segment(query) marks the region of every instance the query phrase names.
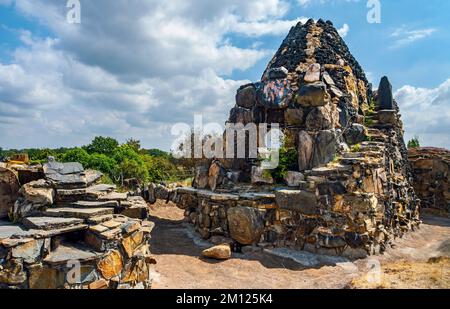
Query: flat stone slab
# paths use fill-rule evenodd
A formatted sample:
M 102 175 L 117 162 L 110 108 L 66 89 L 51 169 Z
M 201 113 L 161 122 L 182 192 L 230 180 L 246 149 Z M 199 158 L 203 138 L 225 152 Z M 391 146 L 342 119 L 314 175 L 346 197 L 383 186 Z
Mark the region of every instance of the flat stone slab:
M 197 196 L 198 195 L 199 196 L 208 198 L 212 200 L 213 201 L 226 201 L 228 200 L 237 201 L 239 200 L 239 196 L 237 195 L 225 193 L 216 193 L 211 191 L 205 190 L 198 190 Z
M 280 209 L 295 211 L 299 212 L 306 215 L 317 215 L 319 212 L 317 200 L 316 196 L 312 193 L 307 191 L 299 190 L 278 190 L 275 192 L 276 196 L 276 202 Z
M 177 193 L 192 194 L 196 194 L 199 190 L 192 187 L 180 187 L 175 189 Z
M 44 213 L 46 216 L 55 217 L 72 218 L 87 219 L 91 217 L 107 215 L 110 215 L 114 213 L 114 208 L 79 208 L 63 207 L 61 208 L 54 208 L 46 210 Z
M 53 265 L 64 264 L 64 266 L 68 262 L 74 260 L 82 262 L 87 262 L 99 259 L 102 255 L 92 251 L 86 247 L 79 245 L 71 245 L 61 244 L 45 258 L 44 261 L 45 263 Z
M 250 193 L 243 193 L 239 195 L 240 198 L 246 200 L 256 201 L 266 199 L 274 200 L 275 199 L 275 195 L 274 193 L 264 192 L 254 192 Z
M 79 201 L 74 203 L 73 204 L 72 202 L 71 207 L 78 208 L 115 208 L 119 207 L 119 205 L 118 201 Z
M 83 220 L 75 218 L 66 218 L 44 217 L 30 217 L 23 219 L 22 223 L 25 227 L 29 229 L 46 230 L 58 229 L 76 225 L 83 224 Z
M 91 192 L 108 193 L 113 191 L 116 189 L 116 185 L 102 184 L 97 184 L 99 185 L 94 185 L 90 187 L 88 187 L 86 191 L 89 193 Z
M 3 239 L 9 238 L 16 234 L 20 234 L 20 233 L 24 232 L 24 230 L 21 226 L 12 224 L 11 222 L 7 221 L 0 221 L 0 240 Z
M 123 201 L 127 200 L 129 194 L 125 193 L 112 192 L 112 193 L 107 194 L 99 197 L 99 201 Z

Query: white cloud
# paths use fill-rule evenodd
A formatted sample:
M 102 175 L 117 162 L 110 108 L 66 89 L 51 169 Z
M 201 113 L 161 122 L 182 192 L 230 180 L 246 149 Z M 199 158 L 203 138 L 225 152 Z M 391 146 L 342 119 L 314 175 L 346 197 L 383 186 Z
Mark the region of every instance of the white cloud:
M 269 53 L 256 44 L 249 48 L 238 47 L 228 40 L 228 35 L 233 33 L 256 38 L 262 35 L 281 35 L 297 22 L 283 19 L 289 8 L 288 2 L 283 0 L 212 1 L 208 0 L 173 0 L 169 1 L 109 0 L 82 1 L 81 25 L 68 24 L 65 19 L 66 4 L 58 0 L 14 0 L 15 8 L 22 14 L 37 20 L 55 35 L 51 38 L 40 38 L 29 32 L 23 31 L 19 34 L 24 45 L 14 51 L 11 63 L 0 63 L 0 131 L 0 143 L 2 147 L 69 146 L 88 143 L 95 135 L 110 135 L 122 140 L 132 137 L 141 139 L 144 146 L 168 148 L 171 143 L 170 126 L 178 121 L 192 122 L 194 113 L 203 113 L 206 121 L 224 122 L 234 102 L 235 91 L 242 84 L 249 81 L 235 81 L 228 77 L 233 71 L 248 69 Z M 0 4 L 11 3 L 1 0 Z
M 407 26 L 402 26 L 394 31 L 390 36 L 395 39 L 395 44 L 391 47 L 396 48 L 403 47 L 422 39 L 426 38 L 430 36 L 438 30 L 433 28 L 415 29 L 409 29 L 405 27 Z
M 406 135 L 406 139 L 408 140 L 415 136 L 419 137 L 422 146 L 428 146 L 442 147 L 450 149 L 450 79 L 435 88 L 418 88 L 410 86 L 404 86 L 395 92 L 396 99 L 399 104 L 405 125 Z
M 345 23 L 342 27 L 338 29 L 338 32 L 341 37 L 344 38 L 346 37 L 350 29 L 349 25 Z

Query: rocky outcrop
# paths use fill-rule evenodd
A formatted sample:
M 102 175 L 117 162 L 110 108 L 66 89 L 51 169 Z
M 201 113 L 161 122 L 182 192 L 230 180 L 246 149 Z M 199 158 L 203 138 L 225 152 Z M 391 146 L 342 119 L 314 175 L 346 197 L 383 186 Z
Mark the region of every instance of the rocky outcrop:
M 11 170 L 0 166 L 0 219 L 8 216 L 8 212 L 13 206 L 19 196 L 19 191 L 20 187 L 18 178 L 16 174 Z
M 414 148 L 409 150 L 409 160 L 411 164 L 414 177 L 413 186 L 421 201 L 421 206 L 426 209 L 436 210 L 450 215 L 450 151 L 445 149 L 433 148 Z
M 51 159 L 49 163 L 44 166 L 45 178 L 30 182 L 21 187 L 18 199 L 11 209 L 11 214 L 17 224 L 0 221 L 0 288 L 58 289 L 63 288 L 77 289 L 132 288 L 151 288 L 151 282 L 149 265 L 156 262 L 151 255 L 148 243 L 154 224 L 146 220 L 148 216 L 148 205 L 142 197 L 116 192 L 115 186 L 97 183 L 100 173 L 93 171 L 85 171 L 79 163 L 58 163 Z

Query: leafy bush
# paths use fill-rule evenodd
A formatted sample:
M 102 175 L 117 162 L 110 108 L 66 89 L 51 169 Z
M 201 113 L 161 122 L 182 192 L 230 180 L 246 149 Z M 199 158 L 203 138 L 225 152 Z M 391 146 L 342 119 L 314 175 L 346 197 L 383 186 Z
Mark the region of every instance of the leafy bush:
M 109 156 L 113 155 L 116 149 L 119 145 L 118 141 L 112 138 L 108 137 L 95 137 L 91 144 L 84 147 L 87 152 L 91 154 L 95 153 L 108 155 Z
M 279 151 L 279 164 L 277 168 L 272 171 L 272 177 L 278 182 L 283 180 L 286 175 L 288 171 L 299 171 L 298 158 L 298 151 L 294 148 L 288 148 L 282 147 Z
M 420 147 L 420 142 L 418 137 L 415 137 L 409 141 L 408 144 L 408 148 L 412 149 L 415 148 L 420 148 L 421 146 Z

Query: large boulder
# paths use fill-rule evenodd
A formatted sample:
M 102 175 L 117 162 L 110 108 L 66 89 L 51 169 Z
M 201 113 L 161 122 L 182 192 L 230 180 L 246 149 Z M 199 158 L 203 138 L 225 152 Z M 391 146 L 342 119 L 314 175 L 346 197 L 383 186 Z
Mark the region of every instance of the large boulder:
M 326 90 L 327 88 L 324 82 L 316 82 L 309 84 L 303 85 L 300 89 L 297 96 L 297 103 L 302 106 L 307 107 L 313 107 L 322 106 L 326 105 L 329 101 L 329 96 Z
M 311 166 L 311 161 L 313 156 L 314 146 L 314 141 L 312 137 L 305 131 L 301 131 L 299 134 L 298 151 L 298 156 L 299 170 L 302 171 L 309 169 Z
M 314 153 L 313 157 L 312 162 L 313 167 L 316 167 L 324 165 L 332 161 L 335 157 L 338 151 L 339 144 L 338 137 L 336 131 L 332 130 L 323 130 L 318 133 L 315 140 Z
M 55 190 L 51 186 L 51 184 L 46 181 L 44 179 L 32 182 L 25 185 L 21 188 L 20 192 L 27 201 L 32 203 L 37 206 L 41 206 L 43 207 L 52 205 L 54 201 L 55 195 Z
M 300 108 L 296 109 L 288 109 L 286 110 L 284 115 L 285 121 L 287 125 L 296 126 L 300 126 L 304 124 L 304 110 Z
M 356 124 L 353 124 L 348 128 L 344 131 L 344 137 L 346 142 L 350 145 L 354 145 L 358 144 L 367 140 L 367 134 L 366 129 L 363 125 L 354 123 Z
M 251 172 L 251 178 L 252 184 L 273 184 L 274 180 L 269 171 L 257 166 L 253 166 Z
M 211 165 L 209 169 L 208 180 L 208 184 L 211 190 L 214 191 L 223 183 L 224 179 L 226 176 L 226 171 L 220 163 L 220 162 L 216 161 L 211 164 Z
M 230 112 L 229 122 L 232 123 L 241 123 L 245 125 L 252 122 L 253 118 L 253 114 L 251 110 L 248 110 L 241 107 L 234 107 Z
M 201 165 L 203 166 L 197 166 L 194 180 L 194 187 L 200 189 L 205 189 L 208 185 L 209 171 L 209 167 L 207 166 Z
M 313 63 L 315 64 L 311 64 L 306 72 L 304 79 L 304 81 L 308 83 L 312 83 L 320 81 L 321 73 L 321 65 L 317 63 Z
M 300 186 L 303 181 L 305 180 L 305 176 L 302 173 L 293 171 L 289 171 L 286 173 L 285 180 L 286 184 L 290 187 L 296 187 Z
M 226 260 L 230 258 L 231 256 L 231 248 L 229 244 L 221 244 L 205 250 L 202 252 L 202 256 L 208 258 L 220 260 Z
M 229 208 L 227 213 L 227 217 L 229 225 L 230 235 L 236 241 L 243 245 L 249 245 L 253 244 L 258 243 L 264 231 L 264 226 L 262 218 L 258 210 L 253 208 L 247 207 L 243 207 L 239 206 L 237 207 Z
M 328 130 L 334 128 L 339 122 L 339 114 L 337 110 L 334 105 L 328 104 L 327 105 L 314 108 L 312 110 L 308 115 L 306 119 L 306 129 L 310 131 Z
M 256 103 L 256 90 L 254 85 L 252 84 L 248 84 L 250 85 L 245 85 L 238 89 L 236 96 L 236 104 L 240 107 L 248 109 L 251 109 Z
M 266 108 L 275 109 L 281 109 L 286 108 L 289 104 L 292 98 L 292 92 L 290 86 L 290 82 L 286 79 L 278 79 L 274 80 L 270 80 L 265 82 L 261 82 L 256 84 L 257 94 L 257 101 L 259 105 Z
M 6 168 L 0 167 L 0 218 L 7 217 L 9 211 L 14 205 L 19 196 L 19 187 L 20 189 L 19 181 L 16 175 L 13 171 Z

